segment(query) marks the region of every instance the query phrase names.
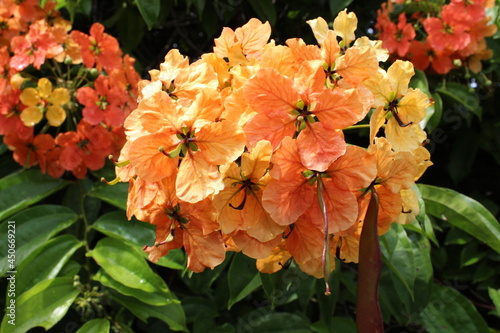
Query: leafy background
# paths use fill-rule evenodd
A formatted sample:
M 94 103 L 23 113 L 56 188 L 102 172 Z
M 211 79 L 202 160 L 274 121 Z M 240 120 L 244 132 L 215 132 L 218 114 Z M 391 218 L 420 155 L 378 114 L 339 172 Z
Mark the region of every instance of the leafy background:
M 242 255 L 229 253 L 223 265 L 196 275 L 185 270 L 185 257 L 181 250 L 172 251 L 156 264 L 149 263 L 141 248 L 154 242 L 154 231 L 150 225 L 125 218 L 127 184 L 108 186 L 98 181 L 102 177 L 114 179 L 112 164 L 81 181 L 53 179 L 33 170 L 19 170 L 5 144 L 0 144 L 0 233 L 6 236 L 8 219 L 16 221 L 17 270 L 16 279 L 16 326 L 8 325 L 6 316 L 2 322 L 0 332 L 34 332 L 47 330 L 58 332 L 142 332 L 150 331 L 235 332 L 355 332 L 356 265 L 337 262 L 337 268 L 331 278 L 332 296 L 324 297 L 324 283 L 302 273 L 294 264 L 273 275 L 258 273 L 253 260 Z M 500 118 L 499 114 L 500 36 L 499 32 L 487 41 L 494 55 L 478 76 L 458 69 L 445 76 L 431 76 L 418 71 L 411 85 L 421 88 L 436 100 L 425 125 L 434 164 L 420 181 L 421 213 L 411 225 L 395 225 L 381 239 L 384 266 L 380 282 L 380 299 L 386 332 L 500 332 L 500 237 L 499 214 Z M 135 57 L 143 77 L 147 77 L 147 71 L 158 67 L 169 49 L 177 48 L 192 60 L 211 50 L 214 39 L 225 25 L 236 29 L 253 17 L 269 21 L 273 28 L 272 38 L 282 44 L 287 38 L 299 36 L 311 44 L 315 40 L 305 21 L 320 16 L 330 22 L 346 6 L 358 16 L 358 34 L 371 36 L 379 1 L 257 1 L 235 0 L 212 1 L 196 0 L 115 0 L 111 3 L 87 0 L 60 0 L 59 5 L 78 30 L 87 31 L 93 22 L 102 22 L 120 42 L 124 51 Z M 7 272 L 7 242 L 0 244 L 0 274 Z M 350 142 L 366 142 L 367 132 L 348 133 Z M 7 279 L 1 278 L 0 287 L 7 291 Z M 498 25 L 497 4 L 494 13 Z

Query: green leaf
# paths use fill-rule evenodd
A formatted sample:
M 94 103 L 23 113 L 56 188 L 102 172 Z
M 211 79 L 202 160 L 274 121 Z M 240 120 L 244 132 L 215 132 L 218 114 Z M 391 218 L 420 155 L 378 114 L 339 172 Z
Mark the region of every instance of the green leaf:
M 160 11 L 160 0 L 136 0 L 135 2 L 145 22 L 150 30 L 151 30 L 153 26 L 156 22 Z
M 428 185 L 418 184 L 419 189 L 426 204 L 426 210 L 428 214 L 444 220 L 448 223 L 465 231 L 486 244 L 499 253 L 500 253 L 500 225 L 494 217 L 483 205 L 471 198 L 450 189 Z
M 258 1 L 249 1 L 249 3 L 253 9 L 257 14 L 258 17 L 263 21 L 269 21 L 271 25 L 274 25 L 276 22 L 277 15 L 275 6 L 274 5 L 272 0 L 260 0 Z
M 152 245 L 155 240 L 155 227 L 149 223 L 141 222 L 134 218 L 127 220 L 126 215 L 124 211 L 117 211 L 103 214 L 91 227 L 110 237 L 124 241 L 135 247 L 141 247 L 145 245 Z M 184 269 L 184 253 L 179 249 L 173 249 L 165 256 L 160 258 L 155 264 L 161 266 L 179 270 Z M 141 251 L 142 256 L 147 258 L 148 254 L 143 251 Z
M 112 298 L 132 312 L 133 314 L 144 322 L 147 322 L 147 319 L 151 317 L 158 318 L 167 324 L 172 330 L 189 332 L 186 326 L 186 320 L 183 308 L 180 304 L 174 303 L 162 306 L 153 306 L 137 300 L 136 298 L 123 295 L 117 292 L 111 291 Z
M 9 221 L 5 221 L 0 226 L 0 234 L 5 235 L 12 233 L 12 225 L 15 225 L 15 262 L 16 266 L 21 265 L 25 258 L 56 234 L 65 229 L 77 221 L 78 217 L 72 210 L 66 207 L 53 205 L 41 205 L 29 208 L 10 217 Z M 8 244 L 13 244 L 6 242 L 0 242 L 0 273 L 3 274 L 7 271 L 13 269 L 8 261 Z M 8 223 L 13 220 L 15 223 Z
M 152 270 L 140 253 L 132 247 L 125 243 L 112 238 L 107 237 L 102 239 L 97 243 L 95 248 L 86 254 L 92 257 L 113 279 L 128 287 L 138 289 L 148 293 L 165 291 L 168 292 L 168 288 L 163 280 L 155 273 Z
M 75 333 L 104 333 L 109 332 L 110 328 L 110 321 L 106 319 L 99 318 L 88 321 Z
M 98 198 L 112 205 L 121 209 L 126 210 L 127 203 L 128 189 L 128 183 L 118 183 L 114 185 L 109 185 L 101 182 L 97 182 L 91 189 L 88 193 L 88 195 L 93 197 Z
M 474 332 L 489 332 L 487 324 L 472 303 L 455 289 L 445 286 L 433 284 L 431 299 L 427 306 L 419 315 L 415 314 L 409 318 L 409 324 L 412 324 L 412 320 L 418 320 L 421 325 L 430 333 L 440 333 L 445 332 L 449 333 Z
M 37 283 L 43 280 L 55 278 L 66 263 L 76 250 L 84 244 L 72 235 L 63 235 L 50 240 L 27 257 L 21 265 L 17 268 L 18 275 L 16 283 L 16 291 L 19 295 Z
M 3 319 L 0 331 L 4 333 L 18 332 L 23 333 L 34 327 L 40 326 L 48 330 L 62 319 L 77 296 L 79 292 L 73 285 L 73 279 L 70 277 L 60 277 L 42 281 L 27 291 L 16 298 L 15 307 L 15 326 L 8 323 L 11 318 L 6 315 Z
M 354 0 L 329 0 L 330 10 L 331 16 L 335 18 L 339 12 L 343 10 L 349 6 L 352 2 Z
M 431 95 L 434 101 L 434 114 L 428 119 L 427 120 L 426 125 L 425 127 L 428 132 L 428 133 L 432 133 L 434 129 L 436 129 L 439 125 L 443 116 L 443 103 L 441 97 L 438 93 L 432 93 Z
M 413 247 L 404 228 L 399 224 L 393 223 L 391 228 L 387 233 L 380 237 L 381 241 L 381 249 L 384 263 L 389 267 L 393 278 L 394 285 L 399 292 L 404 292 L 405 289 L 411 296 L 413 299 L 413 287 L 415 282 L 416 268 L 415 259 L 413 251 Z M 404 288 L 401 291 L 401 283 Z
M 38 170 L 33 169 L 15 173 L 0 179 L 0 203 L 0 221 L 11 215 L 39 201 L 66 186 L 68 182 L 42 174 Z
M 500 289 L 494 289 L 490 287 L 488 287 L 488 293 L 496 308 L 496 312 L 500 317 Z
M 461 268 L 472 265 L 478 262 L 485 257 L 488 253 L 484 250 L 480 250 L 477 242 L 471 242 L 463 247 L 461 252 L 460 255 L 460 264 Z
M 94 275 L 93 279 L 99 282 L 106 287 L 111 288 L 119 292 L 124 295 L 133 297 L 146 303 L 151 305 L 158 306 L 166 305 L 175 302 L 179 303 L 175 298 L 170 292 L 163 291 L 159 291 L 150 293 L 144 291 L 140 289 L 132 288 L 126 286 L 118 282 L 112 278 L 102 269 L 101 269 Z
M 236 253 L 234 256 L 228 271 L 228 279 L 230 295 L 228 302 L 228 309 L 230 309 L 233 305 L 247 296 L 261 285 L 261 281 L 260 276 L 255 266 L 255 259 L 250 258 L 240 253 Z
M 295 314 L 282 312 L 284 313 L 273 312 L 269 313 L 269 309 L 265 310 L 260 308 L 239 319 L 238 321 L 237 332 L 261 332 L 284 333 L 306 333 L 310 332 L 309 323 L 307 318 Z
M 125 241 L 133 245 L 139 246 L 148 245 L 150 246 L 154 244 L 155 238 L 155 227 L 149 223 L 141 222 L 134 218 L 130 221 L 128 220 L 124 211 L 115 211 L 104 214 L 97 219 L 92 226 L 92 227 L 108 236 Z
M 460 112 L 462 117 L 468 118 L 468 112 L 470 112 L 477 116 L 480 121 L 482 117 L 482 110 L 478 96 L 473 92 L 471 92 L 467 86 L 462 85 L 458 83 L 451 82 L 447 82 L 446 84 L 435 90 L 445 98 L 454 103 L 453 106 L 456 111 Z M 466 109 L 462 109 L 463 106 Z
M 470 174 L 480 144 L 479 137 L 476 133 L 470 131 L 463 134 L 455 141 L 450 154 L 450 161 L 448 165 L 448 171 L 451 178 L 456 185 Z
M 225 260 L 221 264 L 210 270 L 206 269 L 200 273 L 193 273 L 192 271 L 188 271 L 186 267 L 183 273 L 183 281 L 193 293 L 198 294 L 203 294 L 210 293 L 212 284 L 218 279 L 220 278 L 222 272 L 225 272 L 226 266 L 231 262 L 234 252 L 227 252 Z

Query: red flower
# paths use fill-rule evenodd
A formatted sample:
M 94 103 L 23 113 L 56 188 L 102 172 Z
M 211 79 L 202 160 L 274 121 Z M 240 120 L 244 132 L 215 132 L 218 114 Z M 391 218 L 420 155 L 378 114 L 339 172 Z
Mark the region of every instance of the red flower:
M 445 50 L 456 51 L 464 48 L 470 43 L 470 36 L 465 30 L 463 25 L 458 25 L 453 21 L 445 21 L 445 18 L 441 19 L 434 17 L 430 17 L 425 20 L 423 24 L 428 36 L 427 40 L 434 50 L 440 52 Z
M 80 46 L 84 65 L 89 68 L 95 67 L 100 71 L 103 69 L 108 70 L 119 68 L 121 64 L 121 52 L 118 41 L 110 35 L 104 32 L 104 26 L 99 23 L 94 23 L 90 30 L 90 36 L 79 31 L 72 31 L 71 36 Z
M 26 139 L 22 139 L 15 135 L 11 135 L 4 136 L 4 142 L 10 149 L 14 151 L 13 156 L 15 161 L 26 167 L 30 167 L 39 163 L 43 173 L 45 171 L 45 153 L 54 147 L 54 140 L 50 134 L 40 134 L 35 137 L 31 136 Z
M 78 124 L 76 132 L 67 132 L 59 134 L 56 138 L 56 144 L 62 148 L 59 161 L 61 166 L 66 170 L 71 171 L 78 178 L 82 178 L 86 175 L 87 169 L 94 170 L 98 170 L 104 166 L 106 157 L 110 155 L 110 147 L 111 137 L 108 131 L 101 126 L 93 126 L 83 121 Z
M 78 102 L 84 105 L 83 114 L 84 119 L 89 123 L 93 125 L 96 125 L 102 122 L 109 126 L 120 126 L 124 121 L 127 115 L 123 109 L 123 104 L 127 101 L 127 97 L 123 90 L 116 87 L 111 88 L 109 82 L 109 78 L 101 74 L 95 81 L 94 84 L 95 89 L 88 87 L 80 88 L 77 92 L 77 98 Z
M 413 26 L 409 23 L 407 23 L 405 13 L 401 13 L 398 18 L 398 23 L 397 25 L 390 21 L 386 13 L 379 12 L 379 16 L 377 19 L 377 23 L 376 28 L 380 30 L 380 38 L 383 42 L 383 46 L 391 53 L 397 53 L 400 57 L 404 57 L 408 51 L 410 46 L 410 42 L 415 38 L 416 34 Z

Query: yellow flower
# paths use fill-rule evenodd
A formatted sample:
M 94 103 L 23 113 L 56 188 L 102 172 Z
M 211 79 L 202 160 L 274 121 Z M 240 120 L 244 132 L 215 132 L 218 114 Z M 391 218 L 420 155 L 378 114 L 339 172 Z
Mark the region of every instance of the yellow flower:
M 37 88 L 29 87 L 24 89 L 20 96 L 21 102 L 28 107 L 21 112 L 21 119 L 26 126 L 34 126 L 42 120 L 45 112 L 46 118 L 51 126 L 60 126 L 66 118 L 66 113 L 62 106 L 70 101 L 70 96 L 68 90 L 65 88 L 59 88 L 53 89 L 52 83 L 46 78 L 42 78 L 38 82 Z

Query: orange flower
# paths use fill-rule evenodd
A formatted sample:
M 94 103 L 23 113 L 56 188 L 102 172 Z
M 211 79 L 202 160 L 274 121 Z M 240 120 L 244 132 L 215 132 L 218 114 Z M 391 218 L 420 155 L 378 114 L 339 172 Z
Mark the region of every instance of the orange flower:
M 225 249 L 221 235 L 217 230 L 219 225 L 216 221 L 215 211 L 209 199 L 203 200 L 195 204 L 186 203 L 178 199 L 175 194 L 176 172 L 162 182 L 164 197 L 156 199 L 156 204 L 152 206 L 149 216 L 149 221 L 156 226 L 156 245 L 145 247 L 151 261 L 156 262 L 160 257 L 165 255 L 173 248 L 184 247 L 188 256 L 187 268 L 195 272 L 201 272 L 207 267 L 213 268 L 221 263 L 225 257 Z
M 241 157 L 240 166 L 233 162 L 225 173 L 224 181 L 225 189 L 214 197 L 213 202 L 219 213 L 218 218 L 223 233 L 229 234 L 236 230 L 242 230 L 251 237 L 261 242 L 267 242 L 275 238 L 283 232 L 284 227 L 275 223 L 264 209 L 262 205 L 262 194 L 265 187 L 269 182 L 271 178 L 267 172 L 272 151 L 271 144 L 267 141 L 259 141 L 251 153 L 244 153 Z M 234 237 L 233 238 L 237 245 L 241 248 L 237 240 L 244 236 L 238 238 Z
M 179 172 L 177 179 L 177 194 L 181 200 L 193 203 L 200 201 L 210 195 L 218 192 L 223 187 L 222 178 L 217 166 L 235 160 L 242 152 L 244 147 L 245 135 L 239 126 L 227 120 L 217 121 L 222 110 L 221 98 L 215 91 L 203 90 L 189 108 L 185 108 L 176 103 L 164 92 L 158 92 L 140 102 L 138 108 L 142 114 L 139 118 L 144 128 L 151 134 L 145 135 L 132 142 L 129 154 L 129 158 L 138 176 L 148 181 L 158 181 L 171 175 L 177 167 L 180 159 Z
M 330 233 L 338 234 L 349 229 L 356 222 L 358 214 L 358 206 L 355 192 L 368 186 L 375 177 L 376 171 L 374 157 L 361 148 L 354 146 L 348 146 L 345 154 L 331 163 L 325 171 L 310 170 L 302 164 L 299 154 L 297 141 L 286 137 L 271 159 L 273 166 L 270 173 L 274 179 L 269 183 L 264 191 L 262 200 L 264 208 L 268 211 L 271 217 L 280 225 L 289 225 L 296 222 L 298 218 L 306 212 L 310 215 L 312 223 L 321 229 L 323 220 L 319 204 L 316 198 L 318 178 L 324 183 L 324 194 L 329 223 L 328 229 Z
M 324 88 L 325 74 L 320 62 L 312 61 L 303 64 L 296 76 L 295 82 L 288 78 L 281 75 L 273 68 L 260 69 L 254 77 L 249 80 L 245 86 L 245 96 L 249 104 L 257 113 L 245 126 L 250 148 L 261 139 L 267 139 L 276 148 L 284 137 L 296 137 L 302 162 L 306 167 L 319 171 L 324 171 L 332 160 L 342 155 L 345 151 L 345 144 L 342 133 L 336 130 L 350 126 L 363 118 L 367 112 L 360 100 L 357 91 L 353 89 L 338 89 L 332 90 Z

